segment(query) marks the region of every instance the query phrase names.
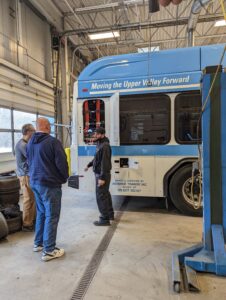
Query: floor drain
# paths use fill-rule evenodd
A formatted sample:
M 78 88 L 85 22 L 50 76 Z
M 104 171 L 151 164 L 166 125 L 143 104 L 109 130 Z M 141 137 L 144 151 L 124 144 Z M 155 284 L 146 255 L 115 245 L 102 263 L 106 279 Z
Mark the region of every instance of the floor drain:
M 71 298 L 71 300 L 79 300 L 83 299 L 85 295 L 100 264 L 102 260 L 103 256 L 109 245 L 111 240 L 123 214 L 130 198 L 126 197 L 116 215 L 115 220 L 112 224 L 108 229 L 94 253 L 89 264 L 86 269 Z

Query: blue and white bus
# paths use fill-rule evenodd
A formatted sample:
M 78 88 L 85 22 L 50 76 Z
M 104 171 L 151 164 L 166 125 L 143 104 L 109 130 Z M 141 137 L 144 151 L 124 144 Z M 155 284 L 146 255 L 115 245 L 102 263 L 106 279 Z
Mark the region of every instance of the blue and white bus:
M 101 126 L 105 128 L 112 147 L 112 170 L 111 193 L 115 195 L 136 196 L 164 197 L 171 200 L 182 213 L 196 215 L 200 215 L 202 209 L 195 210 L 194 205 L 195 197 L 198 197 L 199 187 L 191 191 L 193 184 L 191 177 L 192 163 L 198 158 L 197 121 L 200 115 L 201 105 L 201 82 L 202 70 L 207 66 L 218 65 L 225 45 L 213 45 L 209 46 L 166 50 L 156 52 L 128 54 L 101 58 L 93 62 L 84 69 L 74 86 L 72 144 L 71 149 L 72 173 L 85 176 L 80 178 L 80 191 L 93 192 L 95 184 L 92 172 L 84 173 L 84 169 L 95 153 L 95 145 L 92 145 L 92 137 L 97 127 Z M 226 59 L 224 59 L 224 66 L 226 66 Z

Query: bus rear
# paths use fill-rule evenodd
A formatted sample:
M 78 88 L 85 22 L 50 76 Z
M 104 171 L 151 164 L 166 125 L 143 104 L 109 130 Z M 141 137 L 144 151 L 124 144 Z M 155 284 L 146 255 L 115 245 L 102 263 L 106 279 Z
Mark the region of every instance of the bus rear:
M 73 141 L 71 149 L 73 174 L 85 176 L 80 178 L 80 190 L 93 193 L 95 185 L 94 177 L 91 172 L 84 174 L 84 169 L 95 153 L 95 146 L 91 141 L 97 127 L 104 127 L 112 147 L 112 172 L 111 191 L 113 195 L 163 197 L 171 199 L 174 204 L 183 214 L 200 215 L 203 208 L 196 209 L 195 204 L 200 198 L 200 179 L 198 174 L 192 177 L 192 162 L 197 161 L 198 151 L 197 143 L 200 143 L 201 129 L 197 137 L 197 122 L 200 115 L 201 103 L 200 87 L 201 71 L 210 61 L 213 65 L 219 62 L 223 49 L 222 45 L 169 50 L 142 54 L 130 54 L 104 58 L 91 63 L 81 74 L 74 88 L 73 117 Z

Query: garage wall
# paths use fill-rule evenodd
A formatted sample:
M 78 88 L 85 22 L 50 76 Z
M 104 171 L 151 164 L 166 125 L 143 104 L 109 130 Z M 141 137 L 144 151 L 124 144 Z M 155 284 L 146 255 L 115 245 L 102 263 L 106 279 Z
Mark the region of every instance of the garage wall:
M 16 22 L 15 1 L 11 0 L 8 1 L 0 0 L 0 57 L 5 59 L 13 63 L 17 64 L 17 58 L 16 53 L 17 49 L 16 40 Z
M 50 26 L 42 16 L 35 12 L 22 1 L 18 0 L 0 0 L 0 107 L 11 108 L 20 111 L 29 112 L 38 115 L 54 116 L 54 97 L 52 79 L 51 44 L 51 39 Z M 0 153 L 0 173 L 15 169 L 15 161 L 13 155 L 13 146 L 12 151 L 8 153 Z M 0 132 L 4 130 L 4 128 L 0 128 Z
M 49 24 L 43 19 L 35 14 L 25 3 L 18 0 L 0 0 L 0 57 L 22 68 L 43 79 L 52 82 L 51 61 L 51 37 Z
M 54 116 L 54 107 L 53 86 L 50 82 L 45 81 L 29 72 L 25 71 L 21 68 L 0 58 L 0 107 L 8 107 L 18 109 L 23 111 L 32 112 L 40 114 L 45 114 L 50 116 Z

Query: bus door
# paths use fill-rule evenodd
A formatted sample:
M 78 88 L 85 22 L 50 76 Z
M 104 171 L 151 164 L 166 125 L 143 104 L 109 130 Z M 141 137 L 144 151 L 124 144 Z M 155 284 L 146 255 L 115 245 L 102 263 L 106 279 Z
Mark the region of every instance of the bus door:
M 85 173 L 84 174 L 84 170 L 88 163 L 92 160 L 95 153 L 95 147 L 94 135 L 97 128 L 101 127 L 105 128 L 106 132 L 106 136 L 110 139 L 111 146 L 119 146 L 119 94 L 115 93 L 110 97 L 103 98 L 81 99 L 78 100 L 77 111 L 77 117 L 78 147 L 78 174 L 84 176 L 80 178 L 80 189 L 89 192 L 93 192 L 95 188 L 94 173 L 93 175 L 92 169 Z
M 152 112 L 149 108 L 149 100 L 145 99 L 145 95 L 128 95 L 120 95 L 119 115 L 120 117 L 120 147 L 113 147 L 113 152 L 114 154 L 113 159 L 112 182 L 111 186 L 112 190 L 112 194 L 116 195 L 143 196 L 148 196 L 154 193 L 155 183 L 154 168 L 155 157 L 148 154 L 149 148 L 146 147 L 149 142 L 150 129 L 150 124 L 156 121 L 152 117 Z M 156 140 L 155 136 L 151 138 Z

